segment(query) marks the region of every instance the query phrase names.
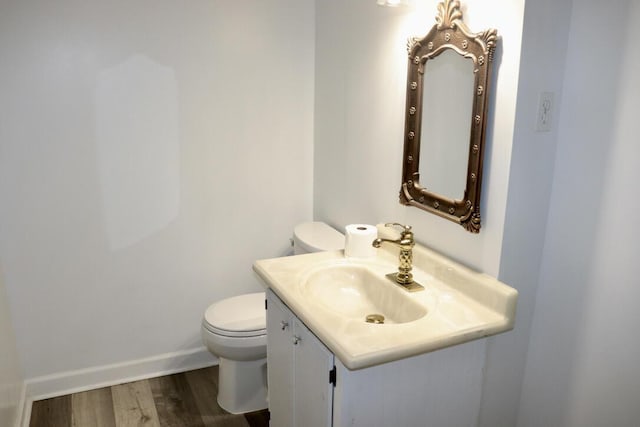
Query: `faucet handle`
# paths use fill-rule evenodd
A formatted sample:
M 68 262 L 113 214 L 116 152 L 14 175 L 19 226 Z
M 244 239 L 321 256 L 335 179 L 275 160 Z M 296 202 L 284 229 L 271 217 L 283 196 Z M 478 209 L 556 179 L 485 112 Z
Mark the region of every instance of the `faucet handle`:
M 413 228 L 409 225 L 405 225 L 398 223 L 387 223 L 386 222 L 385 227 L 401 227 L 402 229 L 402 233 L 410 233 L 412 229 Z

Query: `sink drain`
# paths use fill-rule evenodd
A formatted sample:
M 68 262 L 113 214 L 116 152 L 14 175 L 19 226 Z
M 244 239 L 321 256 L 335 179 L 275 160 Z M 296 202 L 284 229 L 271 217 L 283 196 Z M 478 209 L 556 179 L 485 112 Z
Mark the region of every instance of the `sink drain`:
M 384 320 L 385 320 L 384 316 L 380 314 L 370 314 L 366 316 L 365 321 L 368 323 L 380 324 L 384 324 Z

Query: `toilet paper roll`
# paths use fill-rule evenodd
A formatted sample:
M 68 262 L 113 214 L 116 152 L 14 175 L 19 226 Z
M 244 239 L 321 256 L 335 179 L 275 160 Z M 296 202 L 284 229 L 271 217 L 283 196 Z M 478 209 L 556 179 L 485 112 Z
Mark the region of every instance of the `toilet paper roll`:
M 359 224 L 350 224 L 345 227 L 345 256 L 355 258 L 366 258 L 375 256 L 376 252 L 374 247 L 372 245 L 373 240 L 377 239 L 377 229 L 375 225 Z

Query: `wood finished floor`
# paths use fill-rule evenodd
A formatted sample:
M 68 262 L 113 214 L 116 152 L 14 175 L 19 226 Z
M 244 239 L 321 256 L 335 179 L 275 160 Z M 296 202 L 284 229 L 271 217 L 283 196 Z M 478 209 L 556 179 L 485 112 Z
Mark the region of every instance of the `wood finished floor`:
M 34 402 L 31 416 L 30 427 L 130 427 L 138 426 L 151 427 L 215 426 L 213 427 L 268 427 L 268 410 L 239 415 L 230 414 L 219 407 L 216 400 L 217 392 L 218 366 L 207 368 L 73 394 Z

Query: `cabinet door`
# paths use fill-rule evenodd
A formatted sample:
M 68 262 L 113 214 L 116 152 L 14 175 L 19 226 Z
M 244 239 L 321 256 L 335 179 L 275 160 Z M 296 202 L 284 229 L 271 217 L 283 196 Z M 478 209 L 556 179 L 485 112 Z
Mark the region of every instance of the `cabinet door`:
M 294 325 L 294 340 L 295 344 L 294 361 L 295 365 L 294 382 L 295 403 L 294 414 L 294 427 L 330 427 L 332 423 L 333 387 L 329 380 L 329 375 L 334 366 L 334 355 L 298 320 Z
M 268 289 L 267 294 L 268 307 L 267 312 L 267 325 L 268 393 L 270 416 L 270 427 L 294 427 L 293 413 L 294 409 L 294 360 L 293 355 L 295 347 L 292 342 L 293 332 L 293 315 L 272 291 Z
M 329 380 L 330 371 L 334 368 L 334 356 L 305 326 L 272 291 L 268 289 L 267 332 L 268 383 L 270 419 L 270 427 L 330 427 L 332 423 L 333 386 Z

